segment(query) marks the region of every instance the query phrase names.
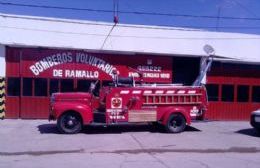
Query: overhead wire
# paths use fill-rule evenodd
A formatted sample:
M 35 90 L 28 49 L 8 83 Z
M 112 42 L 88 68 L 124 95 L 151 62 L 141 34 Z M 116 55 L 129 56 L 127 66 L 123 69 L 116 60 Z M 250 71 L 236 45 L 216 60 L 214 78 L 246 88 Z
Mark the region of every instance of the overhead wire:
M 172 30 L 194 31 L 206 31 L 204 30 L 195 30 L 198 29 L 216 29 L 216 26 L 184 26 L 180 25 L 179 27 L 173 27 L 177 25 L 161 25 L 163 24 L 153 26 L 137 25 L 116 24 L 118 25 L 116 26 L 123 27 L 140 28 L 151 29 Z M 83 8 L 63 7 L 57 6 L 37 5 L 33 5 L 16 3 L 4 2 L 0 1 L 0 5 L 4 5 L 23 6 L 28 7 L 49 8 L 59 9 L 74 10 L 81 10 L 95 12 L 100 12 L 112 13 L 116 12 L 112 10 L 95 9 L 87 8 Z M 126 11 L 122 11 L 118 10 L 117 13 L 139 14 L 160 15 L 170 16 L 199 17 L 209 18 L 220 19 L 243 19 L 256 20 L 260 20 L 260 18 L 239 18 L 219 16 L 203 16 L 189 15 L 169 14 L 164 13 L 138 12 L 134 11 L 132 12 Z M 112 26 L 112 24 L 100 22 L 86 22 L 74 20 L 59 19 L 55 19 L 55 22 L 75 23 L 80 24 L 95 25 L 108 26 Z M 259 29 L 260 27 L 258 26 L 218 26 L 219 29 Z M 26 19 L 39 20 L 45 21 L 49 21 L 52 19 L 44 18 L 32 18 L 26 17 Z M 17 16 L 11 15 L 7 17 L 19 18 L 23 16 Z M 6 16 L 0 13 L 0 17 L 1 16 L 5 17 Z M 160 26 L 165 26 L 163 27 Z
M 223 16 L 219 17 L 217 16 L 199 15 L 184 14 L 170 13 L 149 12 L 135 11 L 129 11 L 119 10 L 118 13 L 127 14 L 145 15 L 164 16 L 183 17 L 196 18 L 200 18 L 217 19 L 217 18 L 233 20 L 251 20 L 260 21 L 260 19 L 259 17 L 255 17 L 251 18 L 252 17 L 235 17 Z M 16 6 L 29 7 L 42 8 L 53 9 L 72 10 L 85 11 L 94 12 L 111 13 L 115 12 L 112 10 L 99 9 L 87 8 L 83 8 L 65 7 L 58 6 L 42 5 L 38 5 L 26 4 L 18 3 L 4 2 L 0 1 L 0 5 Z
M 114 11 L 110 10 L 98 9 L 86 8 L 82 8 L 66 7 L 56 6 L 42 5 L 26 4 L 18 3 L 4 2 L 0 1 L 0 3 L 1 5 L 14 6 L 28 7 L 39 8 L 56 9 L 66 10 L 70 10 L 85 11 L 96 12 L 111 13 Z
M 208 31 L 203 29 L 214 29 L 217 27 L 213 26 L 185 26 L 175 27 L 172 25 L 157 25 L 153 26 L 145 25 L 135 25 L 121 24 L 117 24 L 117 27 L 121 27 L 140 28 L 149 29 L 166 30 L 170 30 L 189 31 Z M 69 23 L 85 25 L 104 26 L 110 27 L 111 26 L 114 24 L 102 22 L 88 22 L 80 20 L 59 19 L 55 18 L 55 19 L 50 18 L 38 17 L 18 16 L 16 15 L 11 15 L 1 14 L 0 12 L 0 17 L 6 18 L 5 17 L 13 18 L 17 18 L 29 20 L 48 21 L 53 21 L 63 23 Z M 220 26 L 217 28 L 224 29 L 260 29 L 260 26 Z

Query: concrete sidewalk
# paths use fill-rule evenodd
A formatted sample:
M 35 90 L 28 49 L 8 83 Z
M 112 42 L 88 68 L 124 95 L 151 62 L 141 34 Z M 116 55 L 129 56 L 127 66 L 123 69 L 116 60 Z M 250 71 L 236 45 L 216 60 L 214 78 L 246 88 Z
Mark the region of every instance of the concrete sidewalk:
M 74 135 L 64 135 L 59 133 L 54 122 L 49 122 L 46 120 L 4 120 L 0 122 L 0 167 L 54 167 L 76 167 L 151 167 L 221 167 L 259 167 L 260 163 L 260 135 L 250 126 L 248 122 L 203 122 L 193 123 L 192 127 L 188 127 L 185 132 L 178 134 L 168 134 L 159 129 L 146 125 L 135 126 L 91 127 L 86 127 L 82 133 Z

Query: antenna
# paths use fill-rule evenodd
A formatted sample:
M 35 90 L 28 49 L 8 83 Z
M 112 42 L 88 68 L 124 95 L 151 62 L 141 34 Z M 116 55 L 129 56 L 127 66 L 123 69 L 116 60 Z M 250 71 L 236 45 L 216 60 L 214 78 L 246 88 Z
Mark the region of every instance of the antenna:
M 203 49 L 206 53 L 208 56 L 201 58 L 201 62 L 200 71 L 199 75 L 192 85 L 193 86 L 200 86 L 202 85 L 204 80 L 202 79 L 206 79 L 207 72 L 209 71 L 213 61 L 213 56 L 215 55 L 215 51 L 214 49 L 211 45 L 205 44 L 207 45 L 204 45 Z
M 208 56 L 215 55 L 215 51 L 213 47 L 210 45 L 206 44 L 203 48 L 203 49 Z

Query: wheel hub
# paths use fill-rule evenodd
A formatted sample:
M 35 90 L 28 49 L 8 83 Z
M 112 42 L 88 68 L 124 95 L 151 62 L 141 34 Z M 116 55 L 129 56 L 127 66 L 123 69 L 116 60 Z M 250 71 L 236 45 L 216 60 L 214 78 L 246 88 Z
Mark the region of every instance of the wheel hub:
M 74 122 L 71 120 L 70 119 L 67 123 L 67 125 L 71 126 L 74 125 Z
M 70 114 L 66 114 L 66 113 L 62 115 L 61 118 L 58 119 L 58 124 L 57 122 L 59 130 L 61 130 L 61 132 L 69 134 L 79 133 L 82 128 L 82 124 L 80 120 L 80 116 L 78 116 L 78 115 L 74 113 Z
M 172 125 L 175 129 L 177 125 L 177 121 L 174 120 L 172 123 Z

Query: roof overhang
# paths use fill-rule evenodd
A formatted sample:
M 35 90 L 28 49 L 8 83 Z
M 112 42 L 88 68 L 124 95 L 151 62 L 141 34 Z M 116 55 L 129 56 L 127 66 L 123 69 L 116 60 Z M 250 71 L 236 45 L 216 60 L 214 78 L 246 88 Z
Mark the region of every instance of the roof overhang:
M 134 55 L 139 53 L 146 54 L 173 56 L 185 56 L 196 57 L 205 56 L 206 54 L 203 50 L 204 45 L 209 44 L 215 49 L 215 53 L 218 57 L 216 60 L 235 62 L 253 63 L 260 64 L 260 36 L 256 35 L 235 33 L 211 32 L 203 30 L 187 29 L 171 27 L 148 26 L 120 24 L 115 25 L 110 23 L 63 19 L 14 15 L 0 14 L 0 44 L 12 46 L 29 47 L 39 47 L 69 49 L 84 50 L 96 52 L 119 53 Z

